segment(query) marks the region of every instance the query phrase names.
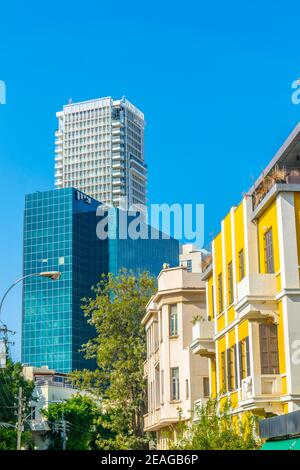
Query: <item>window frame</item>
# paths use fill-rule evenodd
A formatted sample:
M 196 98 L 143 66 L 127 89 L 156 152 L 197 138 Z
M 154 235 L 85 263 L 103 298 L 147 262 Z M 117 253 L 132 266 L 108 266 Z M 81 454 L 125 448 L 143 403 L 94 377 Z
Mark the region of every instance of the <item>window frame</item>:
M 220 315 L 223 311 L 223 285 L 222 272 L 218 274 L 218 279 L 217 277 L 218 283 L 218 312 Z
M 261 373 L 263 375 L 278 375 L 280 372 L 279 356 L 278 337 L 278 328 L 276 324 L 271 324 L 261 323 L 259 326 L 259 335 L 260 351 Z
M 232 261 L 230 261 L 227 266 L 228 284 L 228 302 L 230 306 L 234 301 L 234 295 L 233 276 L 233 266 Z
M 179 367 L 177 366 L 175 367 L 171 367 L 170 370 L 170 397 L 171 401 L 179 401 L 180 399 L 180 388 L 179 371 Z M 177 375 L 175 377 L 174 373 L 176 370 Z
M 176 304 L 170 304 L 169 307 L 169 337 L 177 337 L 178 335 L 178 305 Z M 172 308 L 173 309 L 176 308 L 176 313 L 172 312 Z M 173 328 L 174 326 L 174 330 Z
M 271 226 L 264 234 L 264 252 L 265 268 L 265 272 L 270 274 L 275 272 L 274 259 L 274 250 L 273 235 L 273 231 Z
M 244 253 L 244 248 L 242 248 L 238 253 L 239 273 L 239 283 L 243 278 L 244 280 L 245 274 L 245 270 Z

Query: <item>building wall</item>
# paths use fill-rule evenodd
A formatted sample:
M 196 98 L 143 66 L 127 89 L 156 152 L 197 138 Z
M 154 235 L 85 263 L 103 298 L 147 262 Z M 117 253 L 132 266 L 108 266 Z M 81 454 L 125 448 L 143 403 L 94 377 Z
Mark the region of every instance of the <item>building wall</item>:
M 208 379 L 208 360 L 198 355 L 194 355 L 190 348 L 192 337 L 193 320 L 201 316 L 206 317 L 205 290 L 199 273 L 187 272 L 186 267 L 163 269 L 158 278 L 158 291 L 148 305 L 146 314 L 143 321 L 146 331 L 148 350 L 145 366 L 145 373 L 148 385 L 148 412 L 145 418 L 145 431 L 156 431 L 158 448 L 166 448 L 168 444 L 168 438 L 176 431 L 176 427 L 180 419 L 187 421 L 191 420 L 195 407 L 195 403 L 205 399 L 203 378 Z M 179 399 L 172 399 L 172 368 L 179 368 Z M 177 309 L 178 329 L 176 336 L 170 334 L 171 311 L 174 305 Z
M 36 193 L 26 196 L 24 219 L 24 275 L 46 271 L 59 271 L 63 274 L 58 281 L 37 277 L 28 278 L 24 284 L 23 299 L 22 343 L 22 362 L 39 367 L 45 365 L 58 371 L 67 373 L 75 369 L 94 368 L 96 362 L 84 359 L 84 354 L 80 351 L 85 343 L 95 335 L 94 329 L 88 324 L 81 308 L 82 299 L 92 295 L 91 287 L 96 285 L 102 274 L 112 273 L 117 274 L 122 267 L 135 272 L 146 271 L 153 275 L 157 275 L 165 262 L 172 266 L 178 265 L 179 253 L 179 241 L 172 239 L 164 239 L 159 231 L 159 239 L 120 239 L 115 221 L 109 219 L 109 233 L 116 237 L 102 240 L 97 237 L 96 228 L 100 218 L 95 214 L 100 202 L 71 187 L 63 189 Z M 151 230 L 147 224 L 147 232 Z
M 284 190 L 275 191 L 275 195 L 266 198 L 254 212 L 251 197 L 246 196 L 238 207 L 233 208 L 221 223 L 221 231 L 213 241 L 212 248 L 213 257 L 211 273 L 206 276 L 206 284 L 208 303 L 208 314 L 214 319 L 215 329 L 214 339 L 216 351 L 215 357 L 210 359 L 210 376 L 212 394 L 231 398 L 237 412 L 249 410 L 261 413 L 283 413 L 300 407 L 300 381 L 297 367 L 292 358 L 293 350 L 300 335 L 300 323 L 296 319 L 296 311 L 300 302 L 299 277 L 299 192 L 290 191 L 286 185 Z M 276 346 L 278 354 L 278 373 L 262 374 L 262 344 L 260 336 L 260 324 L 276 324 L 277 334 Z M 268 273 L 267 262 L 266 234 L 272 228 L 273 271 Z M 230 280 L 228 274 L 228 265 L 233 262 L 232 278 L 233 302 L 229 301 Z M 244 249 L 244 276 L 241 280 L 239 252 Z M 243 348 L 247 341 L 249 345 L 249 352 L 240 354 L 239 348 Z M 236 355 L 231 360 L 227 351 L 236 348 Z M 241 362 L 245 370 L 243 379 L 240 375 Z M 232 376 L 234 384 L 231 391 L 228 383 Z M 220 294 L 222 290 L 223 306 L 220 310 Z M 232 375 L 228 377 L 228 367 L 232 367 Z M 220 287 L 219 274 L 222 274 L 222 289 Z M 214 290 L 214 302 L 212 302 L 212 285 Z M 248 355 L 248 368 L 245 359 L 244 354 Z M 225 391 L 223 385 L 225 379 Z
M 128 197 L 128 205 L 137 204 L 146 204 L 146 193 L 147 171 L 144 159 L 144 131 L 145 123 L 143 113 L 123 97 L 121 100 L 114 100 L 109 97 L 77 103 L 70 103 L 64 106 L 62 111 L 57 112 L 58 128 L 56 132 L 55 181 L 56 188 L 75 187 L 87 194 L 104 203 L 119 205 L 122 197 Z
M 99 203 L 89 198 L 89 204 L 77 196 L 78 192 L 71 187 L 57 191 L 37 192 L 26 196 L 24 222 L 24 275 L 42 271 L 60 271 L 63 276 L 57 281 L 35 277 L 27 279 L 24 284 L 23 298 L 22 345 L 22 362 L 36 366 L 48 365 L 52 369 L 64 372 L 84 367 L 93 367 L 93 363 L 84 359 L 79 349 L 94 333 L 84 317 L 80 307 L 81 299 L 90 292 L 91 286 L 96 284 L 101 274 L 107 271 L 107 249 L 104 242 L 97 238 L 95 229 L 96 221 L 95 211 Z

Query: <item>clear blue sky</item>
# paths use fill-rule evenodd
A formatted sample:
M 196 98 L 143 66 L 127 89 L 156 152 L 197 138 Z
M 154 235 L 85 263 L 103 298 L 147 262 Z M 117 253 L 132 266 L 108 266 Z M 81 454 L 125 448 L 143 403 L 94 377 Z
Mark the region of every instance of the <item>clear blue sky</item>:
M 149 168 L 149 202 L 205 203 L 206 244 L 212 233 L 217 233 L 221 219 L 233 205 L 239 202 L 242 192 L 247 190 L 300 118 L 300 107 L 291 104 L 291 83 L 300 77 L 299 33 L 299 1 L 190 1 L 91 1 L 21 1 L 2 2 L 0 12 L 0 80 L 5 80 L 7 87 L 7 104 L 0 107 L 0 168 L 1 174 L 0 293 L 22 273 L 22 226 L 24 194 L 53 187 L 55 113 L 71 98 L 76 101 L 111 95 L 116 98 L 124 95 L 144 111 L 147 120 L 146 139 L 146 155 Z M 21 287 L 12 292 L 5 306 L 4 318 L 10 326 L 18 331 L 14 357 L 19 358 L 21 311 Z

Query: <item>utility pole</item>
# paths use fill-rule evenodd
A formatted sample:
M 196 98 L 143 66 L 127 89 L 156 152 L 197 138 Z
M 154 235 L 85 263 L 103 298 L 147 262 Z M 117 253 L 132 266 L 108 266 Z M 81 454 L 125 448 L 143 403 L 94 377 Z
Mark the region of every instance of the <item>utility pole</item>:
M 62 422 L 62 449 L 65 450 L 66 450 L 67 437 L 66 426 L 66 422 L 64 418 L 64 414 L 63 413 Z
M 68 433 L 70 429 L 70 425 L 68 421 L 65 420 L 64 412 L 64 408 L 62 406 L 62 414 L 61 419 L 56 422 L 54 428 L 56 432 L 60 432 L 60 434 L 62 442 L 62 450 L 66 450 L 68 437 L 67 438 L 67 433 Z
M 6 325 L 2 322 L 0 321 L 1 325 L 0 326 L 0 369 L 5 369 L 7 364 L 7 360 L 9 356 L 9 350 L 8 345 L 13 345 L 14 343 L 8 340 L 8 335 L 9 333 L 13 335 L 15 334 L 15 331 L 9 330 Z
M 17 434 L 17 450 L 21 450 L 21 440 L 23 429 L 23 403 L 24 405 L 23 390 L 21 386 L 19 387 L 18 402 L 18 409 Z

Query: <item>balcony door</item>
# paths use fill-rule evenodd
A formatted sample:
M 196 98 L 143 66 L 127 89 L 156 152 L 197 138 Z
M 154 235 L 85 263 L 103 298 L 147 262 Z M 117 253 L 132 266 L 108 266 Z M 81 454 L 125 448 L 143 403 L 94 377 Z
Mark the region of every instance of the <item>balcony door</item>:
M 278 338 L 277 325 L 271 324 L 267 324 L 263 323 L 259 325 L 260 347 L 261 369 L 261 374 L 279 374 L 279 366 L 278 343 Z

